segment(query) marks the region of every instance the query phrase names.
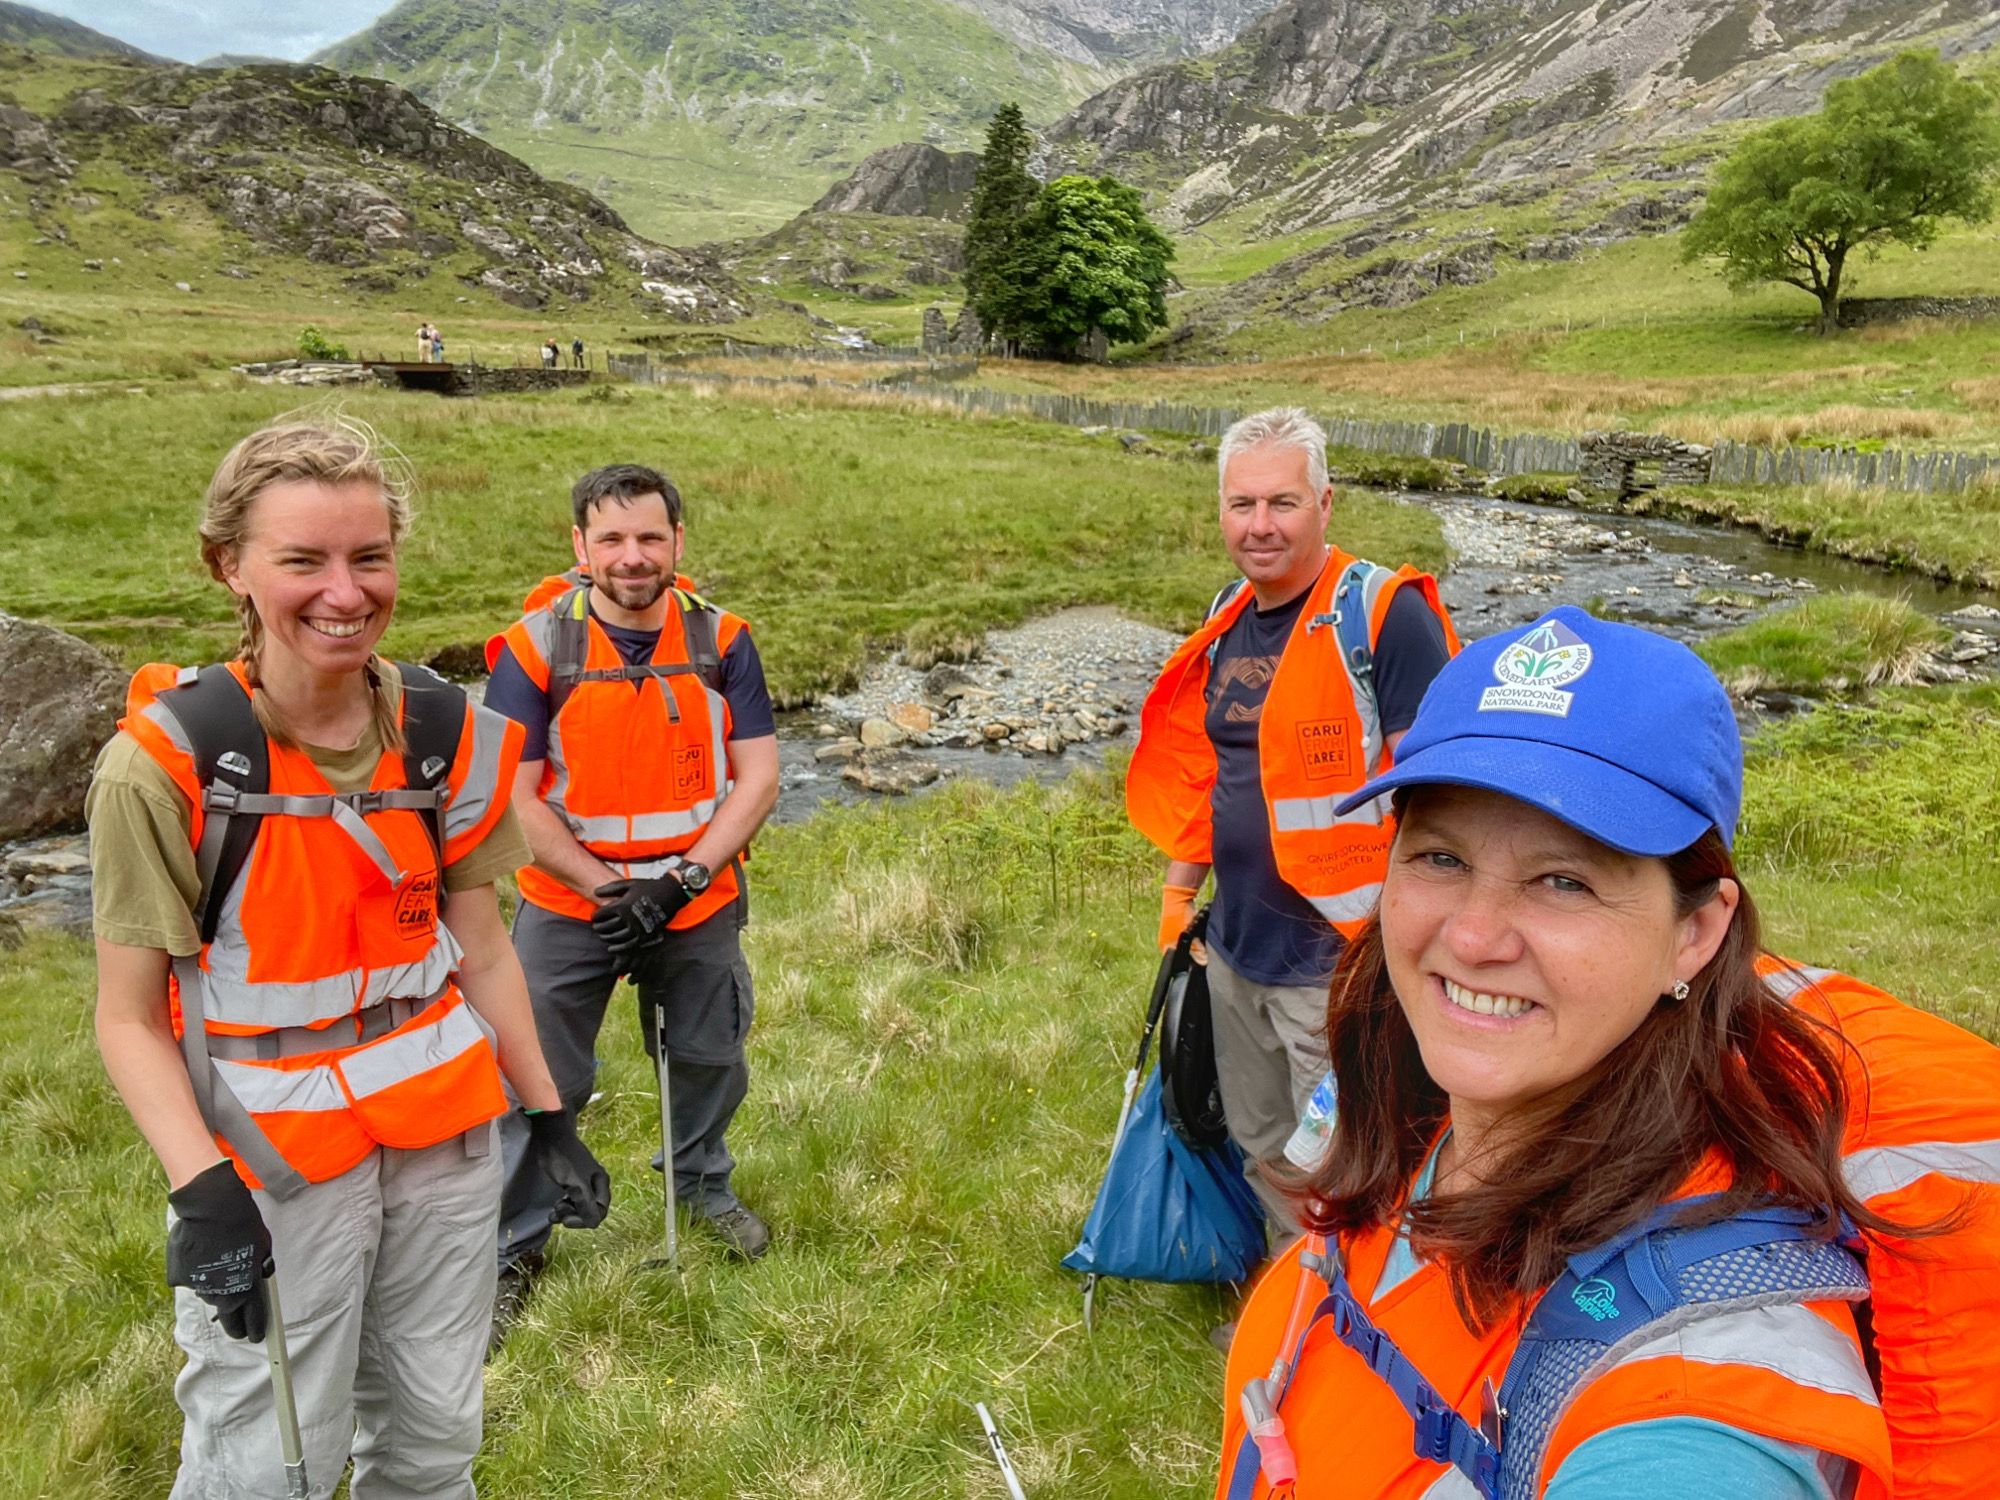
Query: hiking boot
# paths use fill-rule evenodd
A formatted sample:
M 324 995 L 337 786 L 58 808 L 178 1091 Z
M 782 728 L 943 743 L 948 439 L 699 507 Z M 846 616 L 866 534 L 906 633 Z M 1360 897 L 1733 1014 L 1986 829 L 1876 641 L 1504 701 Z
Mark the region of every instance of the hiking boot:
M 731 1256 L 748 1261 L 754 1261 L 766 1253 L 770 1240 L 769 1229 L 755 1213 L 739 1203 L 725 1211 L 700 1216 L 712 1228 Z
M 501 1268 L 496 1285 L 485 1358 L 489 1361 L 498 1352 L 508 1333 L 522 1316 L 534 1283 L 546 1261 L 540 1252 L 530 1252 Z

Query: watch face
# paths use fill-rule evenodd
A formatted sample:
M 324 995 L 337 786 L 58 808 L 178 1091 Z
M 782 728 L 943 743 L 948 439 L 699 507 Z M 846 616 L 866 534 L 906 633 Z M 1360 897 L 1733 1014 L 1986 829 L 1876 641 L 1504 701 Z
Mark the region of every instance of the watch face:
M 680 866 L 679 875 L 684 888 L 692 893 L 698 893 L 706 889 L 712 876 L 706 866 L 689 860 Z

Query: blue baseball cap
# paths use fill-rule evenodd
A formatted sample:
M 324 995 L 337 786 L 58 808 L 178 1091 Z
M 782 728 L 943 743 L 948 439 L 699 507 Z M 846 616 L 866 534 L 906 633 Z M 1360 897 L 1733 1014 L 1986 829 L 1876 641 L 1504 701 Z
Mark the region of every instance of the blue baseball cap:
M 1574 606 L 1562 606 L 1524 627 L 1476 641 L 1445 666 L 1428 689 L 1414 722 L 1398 746 L 1395 766 L 1340 802 L 1338 813 L 1401 787 L 1440 783 L 1492 790 L 1534 806 L 1617 850 L 1636 855 L 1667 856 L 1690 846 L 1712 827 L 1731 845 L 1742 796 L 1742 744 L 1728 696 L 1711 670 L 1686 646 L 1649 630 L 1599 619 Z

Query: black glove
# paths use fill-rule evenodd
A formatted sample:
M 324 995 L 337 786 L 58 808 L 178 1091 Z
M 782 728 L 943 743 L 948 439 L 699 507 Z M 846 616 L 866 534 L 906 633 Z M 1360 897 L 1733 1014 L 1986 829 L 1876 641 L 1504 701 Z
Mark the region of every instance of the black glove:
M 559 1191 L 559 1201 L 551 1213 L 551 1222 L 575 1228 L 594 1228 L 603 1222 L 609 1210 L 611 1191 L 607 1171 L 579 1138 L 572 1116 L 565 1110 L 528 1113 L 527 1117 L 531 1133 L 531 1147 L 542 1170 Z
M 597 888 L 595 894 L 608 903 L 598 908 L 591 918 L 592 928 L 613 955 L 628 959 L 660 942 L 670 920 L 693 898 L 678 880 L 667 875 L 658 878 L 615 881 Z
M 216 1320 L 226 1335 L 259 1343 L 265 1336 L 267 1314 L 260 1281 L 273 1273 L 272 1239 L 254 1199 L 230 1161 L 224 1159 L 168 1195 L 175 1218 L 167 1240 L 167 1280 L 170 1285 L 187 1287 L 216 1310 Z

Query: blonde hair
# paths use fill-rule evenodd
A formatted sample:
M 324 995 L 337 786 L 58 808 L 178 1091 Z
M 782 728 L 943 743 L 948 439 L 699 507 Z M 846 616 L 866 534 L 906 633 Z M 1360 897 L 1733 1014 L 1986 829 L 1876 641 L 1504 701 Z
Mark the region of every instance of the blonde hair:
M 1224 484 L 1229 463 L 1240 453 L 1263 447 L 1304 452 L 1307 462 L 1307 479 L 1316 497 L 1324 492 L 1328 483 L 1325 431 L 1303 407 L 1280 407 L 1261 411 L 1237 420 L 1224 434 L 1218 449 L 1218 482 Z
M 199 530 L 202 558 L 213 577 L 224 583 L 248 531 L 250 514 L 257 498 L 273 484 L 310 480 L 330 486 L 364 483 L 378 488 L 389 518 L 392 545 L 399 545 L 410 525 L 412 484 L 404 460 L 384 445 L 370 425 L 335 409 L 289 413 L 237 443 L 225 456 L 208 485 Z M 366 666 L 374 726 L 386 751 L 399 753 L 404 747 L 397 702 L 375 657 Z M 252 686 L 259 684 L 264 630 L 252 599 L 239 593 L 235 597 L 241 633 L 238 652 Z M 296 744 L 268 693 L 252 695 L 257 719 L 268 735 L 283 744 Z

